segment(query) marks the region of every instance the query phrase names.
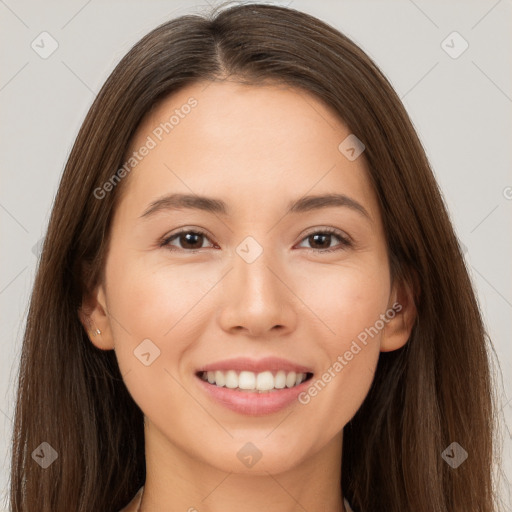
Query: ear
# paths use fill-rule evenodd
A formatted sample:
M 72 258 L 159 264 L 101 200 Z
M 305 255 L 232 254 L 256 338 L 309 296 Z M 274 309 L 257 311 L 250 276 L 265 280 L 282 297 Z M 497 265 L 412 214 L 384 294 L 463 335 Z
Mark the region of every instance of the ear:
M 110 320 L 106 304 L 106 299 L 103 285 L 99 285 L 92 293 L 84 296 L 81 306 L 78 311 L 78 316 L 88 335 L 93 345 L 102 350 L 110 350 L 114 349 L 114 345 Z
M 419 291 L 414 289 L 411 283 L 405 280 L 396 280 L 393 285 L 387 312 L 386 313 L 387 321 L 382 332 L 380 348 L 381 352 L 397 350 L 405 345 L 409 339 L 417 316 L 417 311 L 415 303 L 415 296 L 419 296 Z

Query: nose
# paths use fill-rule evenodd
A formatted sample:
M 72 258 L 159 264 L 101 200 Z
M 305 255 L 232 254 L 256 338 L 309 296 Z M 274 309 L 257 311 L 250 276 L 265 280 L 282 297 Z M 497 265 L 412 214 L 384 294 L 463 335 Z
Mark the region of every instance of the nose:
M 278 261 L 271 256 L 271 251 L 266 250 L 254 261 L 250 263 L 237 255 L 234 257 L 232 270 L 225 276 L 222 282 L 222 291 L 223 299 L 219 319 L 222 329 L 231 333 L 243 332 L 250 337 L 264 339 L 271 337 L 282 336 L 293 331 L 296 327 L 298 315 L 296 309 L 300 302 L 293 292 L 293 284 L 287 282 L 286 275 Z

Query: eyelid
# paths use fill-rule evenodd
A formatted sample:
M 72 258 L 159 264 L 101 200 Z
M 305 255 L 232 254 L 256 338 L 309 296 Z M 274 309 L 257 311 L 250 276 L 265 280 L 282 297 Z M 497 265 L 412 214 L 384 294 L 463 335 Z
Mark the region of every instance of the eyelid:
M 355 243 L 351 236 L 341 229 L 330 226 L 322 226 L 320 227 L 316 227 L 309 230 L 302 236 L 301 241 L 305 238 L 312 235 L 312 234 L 323 233 L 333 234 L 343 239 L 352 244 Z

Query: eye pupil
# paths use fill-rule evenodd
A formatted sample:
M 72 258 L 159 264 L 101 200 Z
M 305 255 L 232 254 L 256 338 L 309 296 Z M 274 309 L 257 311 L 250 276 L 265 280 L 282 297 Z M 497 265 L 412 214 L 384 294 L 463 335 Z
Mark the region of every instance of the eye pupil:
M 329 234 L 315 234 L 310 237 L 310 238 L 314 239 L 315 241 L 312 245 L 316 244 L 317 240 L 316 239 L 319 237 L 326 238 L 324 237 L 329 237 L 329 242 L 331 235 Z M 322 248 L 324 247 L 319 247 Z M 330 245 L 329 243 L 328 245 Z
M 185 238 L 185 244 L 191 245 L 195 245 L 193 241 L 190 241 L 189 237 L 195 238 L 204 236 L 202 234 L 190 232 L 181 235 L 180 238 L 182 242 Z M 191 247 L 194 248 L 201 248 L 202 244 L 201 242 L 198 247 Z M 197 241 L 196 239 L 196 243 L 197 245 Z

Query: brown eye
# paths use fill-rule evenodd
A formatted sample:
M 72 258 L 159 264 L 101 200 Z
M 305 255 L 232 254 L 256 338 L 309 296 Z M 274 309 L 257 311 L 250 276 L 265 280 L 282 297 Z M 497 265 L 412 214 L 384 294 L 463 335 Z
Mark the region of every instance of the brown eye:
M 185 250 L 189 252 L 194 252 L 202 248 L 204 240 L 208 238 L 204 232 L 188 230 L 184 230 L 179 232 L 172 235 L 164 240 L 161 245 L 162 246 L 168 247 L 172 250 Z M 177 249 L 176 246 L 170 243 L 176 239 L 180 245 Z
M 348 238 L 342 235 L 338 230 L 332 229 L 324 229 L 324 230 L 315 232 L 310 234 L 302 240 L 306 240 L 311 244 L 311 249 L 317 252 L 329 252 L 341 250 L 352 245 Z M 330 247 L 333 238 L 341 241 L 336 246 Z
M 330 243 L 332 238 L 332 234 L 319 233 L 321 234 L 315 234 L 308 237 L 310 244 L 312 244 L 312 248 L 317 249 L 326 249 L 330 247 Z
M 352 245 L 349 239 L 336 229 L 327 228 L 323 230 L 314 232 L 306 236 L 302 241 L 307 241 L 311 246 L 311 250 L 322 253 L 342 250 Z M 203 245 L 205 240 L 209 240 L 209 237 L 203 231 L 187 230 L 183 230 L 175 233 L 163 240 L 160 246 L 169 248 L 171 250 L 181 250 L 194 253 L 205 247 Z M 338 239 L 339 243 L 331 247 L 332 240 Z M 172 242 L 177 241 L 179 245 L 172 244 Z

